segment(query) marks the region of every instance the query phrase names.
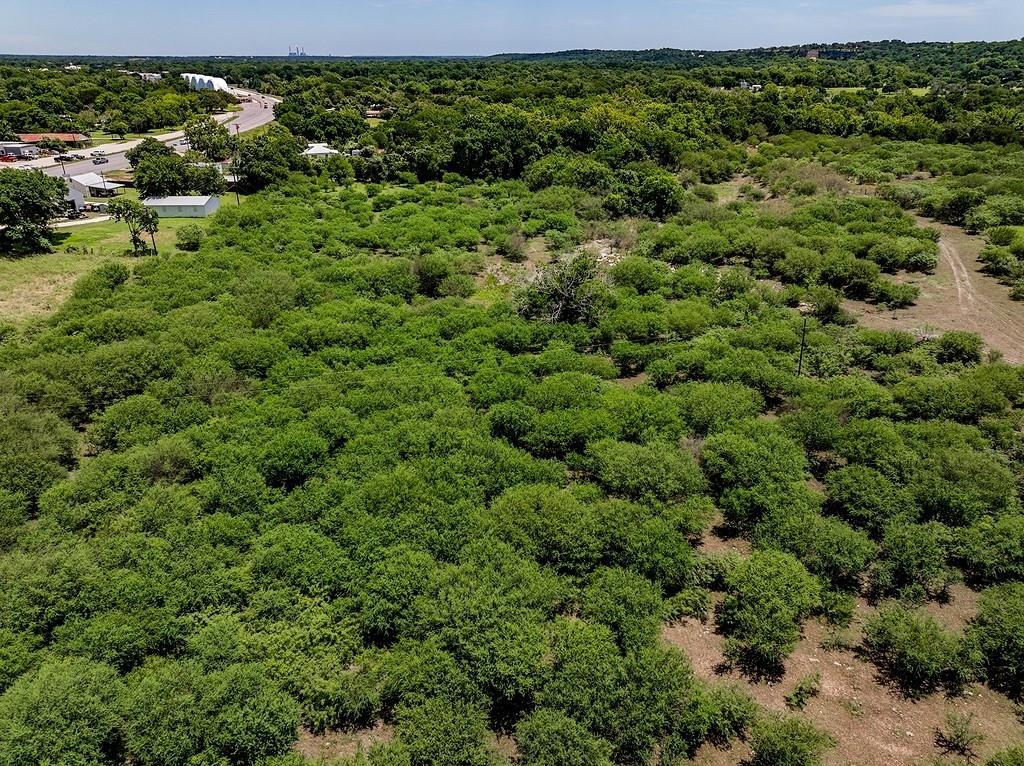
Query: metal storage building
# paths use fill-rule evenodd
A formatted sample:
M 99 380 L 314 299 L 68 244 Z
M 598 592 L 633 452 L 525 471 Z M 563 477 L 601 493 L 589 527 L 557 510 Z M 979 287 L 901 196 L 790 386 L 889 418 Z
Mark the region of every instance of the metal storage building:
M 142 200 L 143 205 L 156 211 L 160 217 L 169 218 L 176 218 L 190 217 L 203 218 L 213 214 L 219 209 L 219 198 L 212 196 L 169 196 L 150 198 Z

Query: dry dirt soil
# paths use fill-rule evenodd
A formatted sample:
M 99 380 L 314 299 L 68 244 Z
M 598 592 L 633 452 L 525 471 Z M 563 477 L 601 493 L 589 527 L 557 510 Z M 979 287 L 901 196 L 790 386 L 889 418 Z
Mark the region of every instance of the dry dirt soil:
M 977 258 L 984 244 L 981 237 L 969 235 L 961 229 L 917 216 L 918 225 L 936 228 L 940 233 L 940 259 L 935 273 L 930 275 L 901 275 L 900 280 L 920 287 L 920 297 L 914 306 L 894 311 L 856 301 L 846 301 L 846 308 L 862 325 L 877 329 L 898 329 L 920 334 L 953 330 L 966 330 L 979 334 L 990 349 L 1000 351 L 1006 361 L 1015 364 L 1024 363 L 1024 304 L 1011 300 L 1006 287 L 993 278 L 982 273 Z
M 360 753 L 367 753 L 374 744 L 389 741 L 393 736 L 393 729 L 389 725 L 379 722 L 372 727 L 350 731 L 330 731 L 319 734 L 315 734 L 304 728 L 300 730 L 298 740 L 292 748 L 308 760 L 315 762 L 319 761 L 328 762 L 336 759 L 352 757 Z
M 935 730 L 944 725 L 947 712 L 974 713 L 974 728 L 985 736 L 977 750 L 980 764 L 995 751 L 1024 741 L 1024 728 L 1017 718 L 1014 704 L 1006 697 L 982 685 L 971 685 L 961 697 L 951 698 L 939 692 L 918 700 L 908 699 L 881 681 L 873 665 L 860 657 L 854 649 L 823 649 L 820 644 L 829 637 L 829 629 L 819 620 L 811 620 L 804 626 L 804 635 L 786 663 L 786 674 L 778 683 L 754 683 L 734 670 L 723 670 L 724 637 L 716 633 L 713 625 L 689 619 L 663 627 L 662 640 L 683 650 L 689 656 L 697 676 L 713 682 L 739 685 L 765 708 L 786 713 L 785 697 L 801 678 L 818 672 L 821 676 L 821 692 L 810 700 L 802 714 L 817 726 L 831 733 L 838 743 L 825 759 L 828 766 L 930 766 L 940 753 L 935 744 Z M 976 611 L 977 594 L 963 586 L 955 586 L 949 604 L 929 604 L 927 609 L 942 625 L 960 631 Z M 700 766 L 739 766 L 750 754 L 749 746 L 742 742 L 723 752 L 708 745 L 699 751 L 694 762 Z M 861 642 L 861 625 L 874 609 L 864 600 L 859 599 L 853 624 L 843 635 L 847 646 L 854 647 Z M 725 541 L 712 534 L 705 536 L 704 549 L 719 552 L 730 548 L 744 554 L 745 546 L 742 541 Z

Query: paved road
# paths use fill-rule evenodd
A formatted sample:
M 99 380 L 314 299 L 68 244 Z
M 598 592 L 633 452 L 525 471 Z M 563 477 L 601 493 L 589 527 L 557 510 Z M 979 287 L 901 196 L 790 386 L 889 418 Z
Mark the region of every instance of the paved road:
M 63 168 L 50 157 L 37 159 L 27 163 L 20 163 L 15 166 L 30 165 L 51 176 L 76 175 L 88 172 L 107 172 L 128 168 L 129 164 L 123 153 L 140 143 L 141 138 L 129 141 L 112 143 L 89 147 L 88 151 L 103 150 L 109 161 L 103 164 L 95 165 L 89 160 L 63 164 Z M 274 119 L 273 107 L 279 100 L 275 98 L 250 91 L 233 89 L 234 95 L 242 97 L 251 97 L 253 101 L 240 104 L 243 109 L 239 112 L 232 112 L 214 117 L 220 122 L 228 124 L 230 132 L 245 132 L 269 123 Z M 152 137 L 165 143 L 175 143 L 181 140 L 183 136 L 182 130 L 154 136 Z M 86 150 L 74 150 L 70 152 L 85 153 Z

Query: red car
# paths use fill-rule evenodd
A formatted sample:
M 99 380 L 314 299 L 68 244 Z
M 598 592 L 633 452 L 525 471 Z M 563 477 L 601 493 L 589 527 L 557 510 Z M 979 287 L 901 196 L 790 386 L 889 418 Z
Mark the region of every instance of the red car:
M 13 162 L 17 161 L 18 157 L 14 155 L 3 154 L 5 155 L 0 155 L 0 162 Z

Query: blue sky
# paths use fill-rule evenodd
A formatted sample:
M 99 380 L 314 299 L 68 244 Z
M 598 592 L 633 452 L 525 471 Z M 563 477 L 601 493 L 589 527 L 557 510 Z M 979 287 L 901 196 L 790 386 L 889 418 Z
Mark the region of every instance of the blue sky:
M 309 54 L 352 55 L 412 55 L 550 51 L 574 48 L 645 48 L 668 47 L 716 49 L 799 43 L 877 39 L 930 40 L 1001 40 L 1024 35 L 1024 2 L 1017 0 L 732 0 L 159 0 L 137 0 L 121 3 L 85 3 L 69 0 L 5 0 L 4 22 L 0 27 L 0 53 L 23 53 L 196 55 L 207 54 L 286 54 L 288 45 L 302 44 Z

